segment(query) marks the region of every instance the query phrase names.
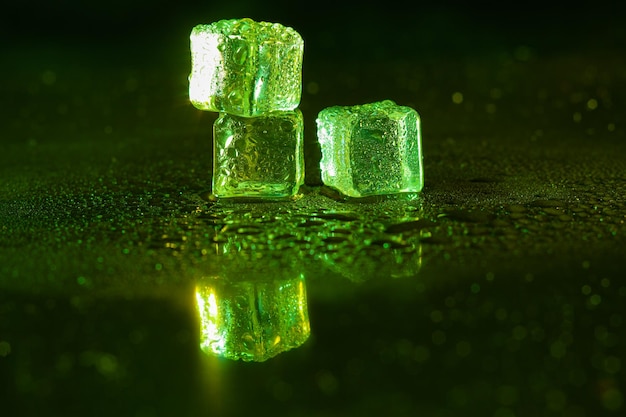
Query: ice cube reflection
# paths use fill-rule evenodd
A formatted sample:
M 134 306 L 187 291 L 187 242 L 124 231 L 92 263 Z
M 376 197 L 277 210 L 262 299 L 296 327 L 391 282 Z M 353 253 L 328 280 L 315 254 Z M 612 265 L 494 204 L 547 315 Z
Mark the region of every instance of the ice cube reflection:
M 308 315 L 306 288 L 304 274 L 296 274 L 289 278 L 275 278 L 270 269 L 250 270 L 246 275 L 236 274 L 231 276 L 223 275 L 203 277 L 197 281 L 195 292 L 197 309 L 200 321 L 201 349 L 206 353 L 234 360 L 253 361 L 261 362 L 301 345 L 307 340 L 310 334 L 310 325 Z
M 318 257 L 328 269 L 353 282 L 358 283 L 378 278 L 407 278 L 417 276 L 422 266 L 422 245 L 419 240 L 410 241 L 397 238 L 395 239 L 379 239 L 371 241 L 366 240 L 349 252 L 347 248 L 341 248 L 342 242 L 338 239 L 332 244 L 339 247 L 335 250 L 331 250 L 321 253 Z

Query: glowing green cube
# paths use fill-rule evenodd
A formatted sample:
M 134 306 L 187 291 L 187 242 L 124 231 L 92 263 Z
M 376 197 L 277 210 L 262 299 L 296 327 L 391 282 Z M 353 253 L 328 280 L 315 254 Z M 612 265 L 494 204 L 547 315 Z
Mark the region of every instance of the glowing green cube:
M 343 194 L 350 197 L 364 197 L 368 196 L 420 192 L 424 183 L 421 146 L 420 117 L 413 108 L 398 105 L 389 99 L 384 101 L 354 106 L 336 106 L 323 109 L 317 116 L 317 133 L 322 153 L 322 158 L 320 163 L 322 179 L 325 185 L 336 189 Z
M 310 336 L 310 325 L 308 315 L 306 291 L 304 277 L 300 275 L 292 279 L 270 280 L 253 280 L 235 282 L 218 277 L 204 280 L 196 288 L 196 301 L 200 319 L 201 337 L 200 347 L 209 354 L 236 360 L 253 361 L 264 361 L 278 354 L 302 345 Z
M 243 19 L 222 20 L 209 24 L 199 25 L 193 28 L 190 38 L 192 68 L 189 78 L 189 97 L 194 106 L 202 110 L 221 112 L 247 117 L 259 115 L 272 111 L 294 110 L 300 103 L 302 84 L 303 39 L 295 30 L 277 23 L 258 22 L 245 18 Z
M 222 198 L 243 198 L 280 199 L 295 196 L 304 180 L 303 137 L 303 117 L 300 109 L 286 112 L 276 112 L 263 116 L 248 118 L 222 113 L 214 124 L 214 158 L 212 188 L 213 195 Z

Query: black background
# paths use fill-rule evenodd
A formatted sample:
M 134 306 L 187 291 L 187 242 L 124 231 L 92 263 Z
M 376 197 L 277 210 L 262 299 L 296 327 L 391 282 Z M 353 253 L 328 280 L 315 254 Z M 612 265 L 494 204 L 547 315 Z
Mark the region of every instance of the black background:
M 504 2 L 465 2 L 461 1 L 415 2 L 382 1 L 374 2 L 330 1 L 305 2 L 277 0 L 228 2 L 183 0 L 179 1 L 127 1 L 87 2 L 66 0 L 62 1 L 11 2 L 3 7 L 2 42 L 8 46 L 34 42 L 57 42 L 73 44 L 108 43 L 126 46 L 141 45 L 144 51 L 158 51 L 186 36 L 193 25 L 228 18 L 250 17 L 256 20 L 276 21 L 295 28 L 304 36 L 308 56 L 318 58 L 372 60 L 419 54 L 457 54 L 478 53 L 499 44 L 521 43 L 547 53 L 559 49 L 574 49 L 592 44 L 598 47 L 624 46 L 625 5 L 617 1 L 557 3 L 535 1 L 514 3 Z M 152 38 L 152 48 L 143 42 Z M 134 56 L 144 56 L 136 50 Z

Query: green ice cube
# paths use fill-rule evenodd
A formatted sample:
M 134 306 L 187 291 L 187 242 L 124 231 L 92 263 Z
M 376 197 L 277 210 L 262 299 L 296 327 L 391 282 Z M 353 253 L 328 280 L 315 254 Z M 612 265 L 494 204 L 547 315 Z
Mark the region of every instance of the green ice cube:
M 304 181 L 303 140 L 303 117 L 300 109 L 283 112 L 274 112 L 264 116 L 252 117 L 239 117 L 222 112 L 214 124 L 214 158 L 212 188 L 213 195 L 220 198 L 243 198 L 278 199 L 291 197 L 297 194 L 299 188 Z
M 322 158 L 320 163 L 322 179 L 325 185 L 332 187 L 349 197 L 361 197 L 402 193 L 412 193 L 421 191 L 424 183 L 421 146 L 420 117 L 413 108 L 398 105 L 389 99 L 384 101 L 354 106 L 336 106 L 323 109 L 317 116 L 317 133 L 322 153 Z
M 221 112 L 250 117 L 273 111 L 293 110 L 299 105 L 302 87 L 303 38 L 294 29 L 277 23 L 258 22 L 245 18 L 243 19 L 222 20 L 209 24 L 196 25 L 190 34 L 191 63 L 192 68 L 189 78 L 189 97 L 194 106 L 202 110 Z
M 210 354 L 235 360 L 254 361 L 264 361 L 286 351 L 302 345 L 308 338 L 310 334 L 305 282 L 301 274 L 291 279 L 269 280 L 239 280 L 235 282 L 218 277 L 202 280 L 196 288 L 196 301 L 200 319 L 201 335 L 201 349 Z

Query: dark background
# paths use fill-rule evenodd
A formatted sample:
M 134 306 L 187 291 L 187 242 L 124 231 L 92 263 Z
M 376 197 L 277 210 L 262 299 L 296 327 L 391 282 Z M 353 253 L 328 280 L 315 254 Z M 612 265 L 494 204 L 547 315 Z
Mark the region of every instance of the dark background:
M 309 59 L 387 59 L 417 55 L 466 54 L 478 53 L 498 45 L 523 44 L 547 52 L 562 48 L 574 49 L 592 45 L 601 48 L 624 45 L 624 14 L 626 7 L 619 1 L 572 2 L 568 5 L 536 1 L 518 3 L 446 1 L 430 2 L 363 2 L 341 1 L 297 2 L 275 0 L 230 2 L 201 1 L 132 1 L 84 2 L 66 1 L 11 2 L 3 7 L 2 42 L 7 46 L 33 42 L 69 43 L 78 45 L 112 43 L 123 49 L 141 44 L 141 50 L 136 50 L 134 56 L 148 58 L 145 52 L 155 53 L 154 62 L 162 64 L 165 58 L 157 52 L 177 44 L 179 39 L 186 36 L 193 25 L 227 18 L 250 17 L 256 20 L 277 21 L 295 28 L 304 36 Z

